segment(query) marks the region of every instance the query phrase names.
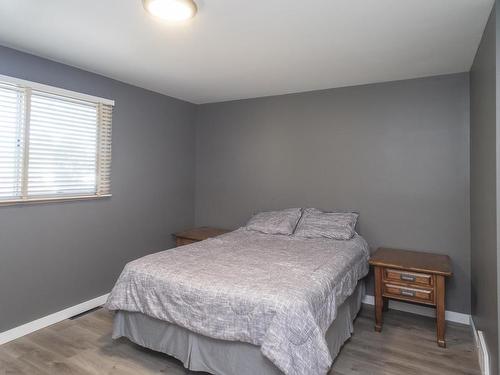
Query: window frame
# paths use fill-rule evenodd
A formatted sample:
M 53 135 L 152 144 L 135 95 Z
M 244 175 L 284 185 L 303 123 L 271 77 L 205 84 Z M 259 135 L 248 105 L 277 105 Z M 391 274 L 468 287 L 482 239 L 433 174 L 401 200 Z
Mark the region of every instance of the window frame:
M 24 91 L 24 95 L 32 91 L 42 92 L 65 98 L 89 102 L 96 104 L 99 113 L 100 107 L 103 105 L 114 107 L 116 101 L 109 99 L 95 96 L 70 90 L 4 75 L 0 75 L 0 83 L 4 83 L 9 85 L 13 85 Z M 31 197 L 27 196 L 19 198 L 0 200 L 0 207 L 5 206 L 32 204 L 93 200 L 112 197 L 111 191 L 107 194 L 100 194 L 98 191 L 94 194 L 80 195 L 68 195 L 37 197 Z M 27 171 L 26 165 L 28 162 L 26 153 L 29 153 L 29 131 L 30 105 L 29 100 L 25 109 L 25 130 L 28 137 L 28 142 L 24 147 L 24 151 L 22 177 L 22 184 L 26 185 L 25 180 Z M 101 147 L 100 135 L 100 123 L 101 117 L 98 113 L 97 145 L 98 149 Z M 96 158 L 97 168 L 96 172 L 97 174 L 96 178 L 99 178 L 98 169 L 99 171 L 100 155 L 98 152 Z M 99 189 L 99 182 L 95 188 Z M 112 142 L 110 138 L 109 145 Z

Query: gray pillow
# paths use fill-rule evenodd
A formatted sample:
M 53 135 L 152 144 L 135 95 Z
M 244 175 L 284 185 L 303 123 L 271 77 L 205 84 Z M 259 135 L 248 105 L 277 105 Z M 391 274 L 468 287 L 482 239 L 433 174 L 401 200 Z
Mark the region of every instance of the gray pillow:
M 274 234 L 291 235 L 296 227 L 301 216 L 302 210 L 299 208 L 292 208 L 279 211 L 262 212 L 255 215 L 250 219 L 246 226 L 246 229 L 260 232 L 268 234 Z
M 349 240 L 355 235 L 355 228 L 359 214 L 352 212 L 323 212 L 313 208 L 311 209 L 305 209 L 295 231 L 295 235 L 300 237 L 313 238 L 321 237 L 339 240 Z

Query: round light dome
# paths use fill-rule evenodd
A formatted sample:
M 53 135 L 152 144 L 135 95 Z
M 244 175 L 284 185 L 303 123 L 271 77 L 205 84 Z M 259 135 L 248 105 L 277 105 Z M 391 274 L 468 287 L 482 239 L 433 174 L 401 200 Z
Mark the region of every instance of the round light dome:
M 191 18 L 196 14 L 197 10 L 196 3 L 192 0 L 143 0 L 143 4 L 146 10 L 152 15 L 167 21 L 178 22 L 187 20 Z

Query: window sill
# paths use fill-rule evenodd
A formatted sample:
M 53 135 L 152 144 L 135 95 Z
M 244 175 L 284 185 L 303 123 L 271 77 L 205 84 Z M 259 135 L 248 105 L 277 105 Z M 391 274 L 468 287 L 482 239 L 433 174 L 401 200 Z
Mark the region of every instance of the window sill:
M 110 194 L 105 195 L 101 195 L 79 196 L 70 196 L 50 197 L 38 198 L 20 199 L 0 201 L 0 207 L 7 206 L 21 205 L 38 204 L 56 203 L 69 202 L 81 201 L 92 200 L 97 200 L 105 198 L 109 198 L 113 195 Z

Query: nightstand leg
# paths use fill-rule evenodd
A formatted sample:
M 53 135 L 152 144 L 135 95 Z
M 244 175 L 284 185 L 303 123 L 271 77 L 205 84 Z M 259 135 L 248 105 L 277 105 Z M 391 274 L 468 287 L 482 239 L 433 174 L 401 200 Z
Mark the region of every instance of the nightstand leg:
M 389 309 L 389 299 L 385 297 L 383 297 L 383 312 L 387 312 Z
M 436 304 L 436 314 L 437 336 L 437 340 L 438 346 L 442 347 L 446 347 L 445 336 L 445 283 L 445 277 L 440 275 L 436 275 Z
M 384 301 L 382 295 L 382 276 L 383 268 L 379 267 L 375 267 L 374 271 L 375 273 L 375 327 L 375 331 L 381 332 L 382 328 L 383 321 L 382 312 L 383 314 Z

